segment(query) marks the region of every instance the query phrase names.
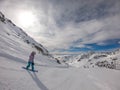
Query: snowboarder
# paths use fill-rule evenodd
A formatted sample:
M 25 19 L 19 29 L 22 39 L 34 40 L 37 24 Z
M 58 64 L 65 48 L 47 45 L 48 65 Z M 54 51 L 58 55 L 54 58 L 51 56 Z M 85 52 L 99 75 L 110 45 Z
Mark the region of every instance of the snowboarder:
M 36 53 L 37 52 L 32 51 L 29 57 L 28 64 L 26 67 L 26 69 L 29 69 L 30 65 L 32 67 L 32 71 L 34 71 L 34 57 Z

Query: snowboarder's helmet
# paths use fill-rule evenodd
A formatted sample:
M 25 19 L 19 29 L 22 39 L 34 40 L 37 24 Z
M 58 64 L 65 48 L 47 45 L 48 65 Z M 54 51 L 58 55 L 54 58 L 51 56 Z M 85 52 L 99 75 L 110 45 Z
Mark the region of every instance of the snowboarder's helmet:
M 35 51 L 31 51 L 33 52 L 31 53 L 35 55 L 37 53 Z

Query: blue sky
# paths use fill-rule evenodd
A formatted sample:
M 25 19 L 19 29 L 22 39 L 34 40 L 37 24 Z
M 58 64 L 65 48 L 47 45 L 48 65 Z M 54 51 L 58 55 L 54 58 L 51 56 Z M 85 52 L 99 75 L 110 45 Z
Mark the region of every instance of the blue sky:
M 101 51 L 114 49 L 120 47 L 120 0 L 19 0 L 21 1 L 15 0 L 1 0 L 0 3 L 0 11 L 1 11 L 10 19 L 17 25 L 20 27 L 31 36 L 49 50 L 50 52 L 55 53 L 73 53 L 84 51 Z

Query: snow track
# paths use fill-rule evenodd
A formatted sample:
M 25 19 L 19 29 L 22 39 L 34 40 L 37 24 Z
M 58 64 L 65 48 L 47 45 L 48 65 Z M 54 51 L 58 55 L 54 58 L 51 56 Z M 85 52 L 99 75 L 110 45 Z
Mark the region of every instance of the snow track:
M 102 68 L 92 68 L 86 69 L 82 68 L 66 67 L 63 65 L 59 65 L 54 63 L 52 64 L 46 62 L 46 64 L 41 61 L 37 61 L 38 65 L 35 66 L 35 70 L 36 68 L 39 72 L 36 73 L 22 69 L 22 66 L 24 66 L 28 63 L 27 62 L 21 59 L 17 58 L 14 58 L 17 60 L 12 60 L 11 56 L 4 55 L 4 58 L 3 56 L 1 57 L 2 54 L 0 54 L 0 58 L 1 62 L 0 67 L 0 90 L 119 90 L 120 88 L 119 84 L 120 82 L 119 80 L 120 72 L 119 70 L 113 70 Z M 42 60 L 46 58 L 47 59 L 46 57 L 42 56 L 41 55 Z M 39 59 L 37 56 L 36 60 Z

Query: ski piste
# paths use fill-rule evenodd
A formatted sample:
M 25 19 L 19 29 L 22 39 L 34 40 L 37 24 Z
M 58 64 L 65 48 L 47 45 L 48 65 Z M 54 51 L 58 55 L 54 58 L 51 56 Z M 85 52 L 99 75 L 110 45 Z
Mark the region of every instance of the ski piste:
M 34 72 L 38 72 L 38 70 L 27 69 L 26 67 L 22 67 L 23 69 Z

